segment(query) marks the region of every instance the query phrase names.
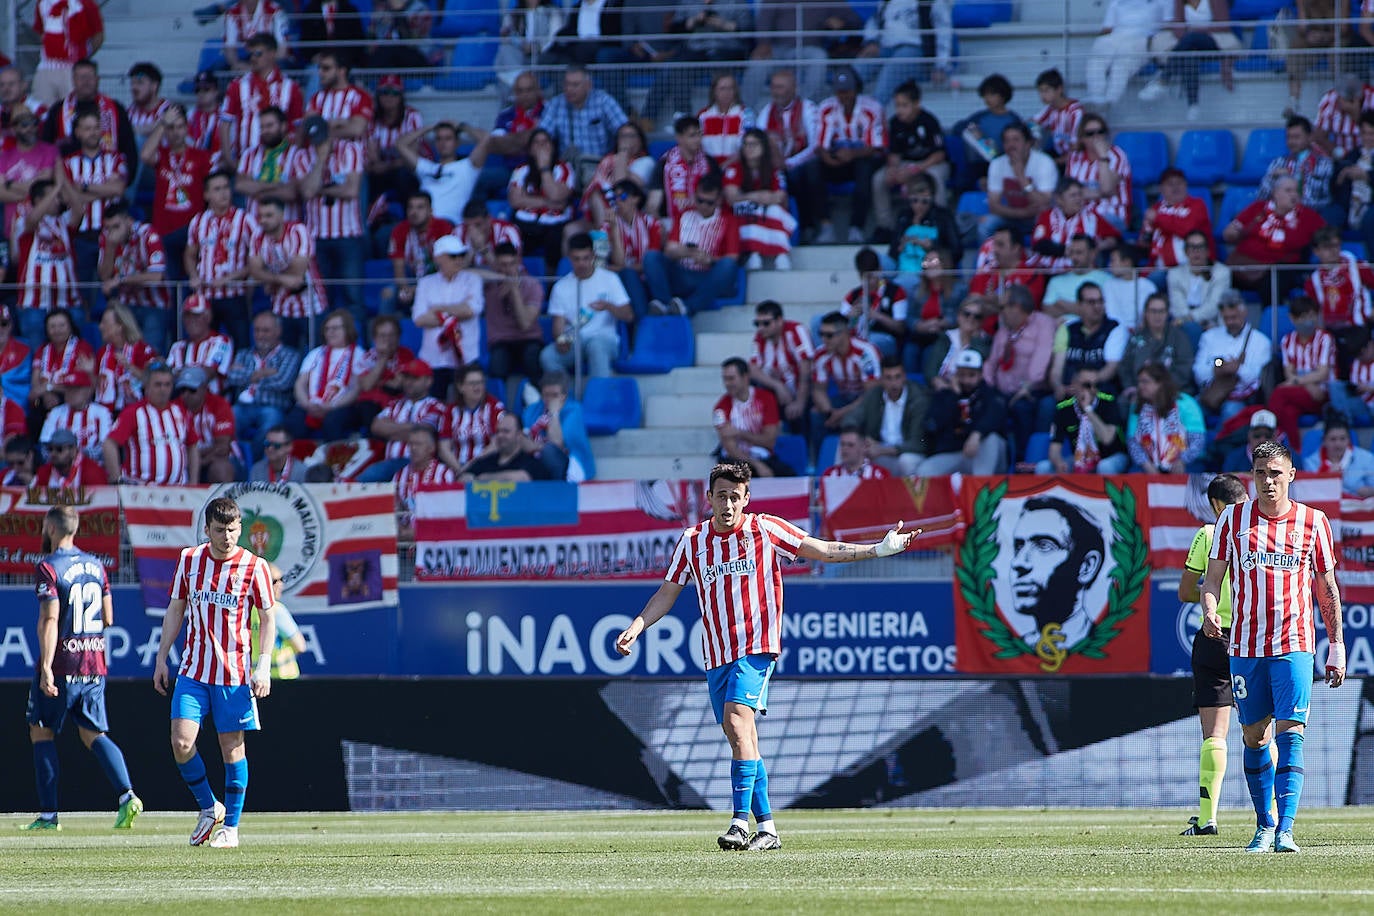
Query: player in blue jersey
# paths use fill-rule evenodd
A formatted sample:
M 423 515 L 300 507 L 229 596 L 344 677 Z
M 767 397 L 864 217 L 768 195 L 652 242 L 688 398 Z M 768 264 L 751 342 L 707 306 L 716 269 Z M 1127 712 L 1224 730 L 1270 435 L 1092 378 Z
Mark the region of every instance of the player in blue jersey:
M 29 696 L 27 719 L 30 727 L 40 815 L 23 830 L 58 830 L 58 758 L 54 740 L 70 716 L 83 742 L 95 756 L 110 783 L 119 794 L 119 809 L 114 828 L 130 829 L 144 806 L 133 790 L 121 750 L 106 734 L 105 683 L 107 674 L 104 630 L 114 622 L 108 580 L 100 560 L 74 546 L 80 518 L 74 507 L 51 507 L 45 518 L 42 533 L 44 551 L 51 551 L 36 568 L 36 589 L 39 606 L 38 631 L 39 656 Z

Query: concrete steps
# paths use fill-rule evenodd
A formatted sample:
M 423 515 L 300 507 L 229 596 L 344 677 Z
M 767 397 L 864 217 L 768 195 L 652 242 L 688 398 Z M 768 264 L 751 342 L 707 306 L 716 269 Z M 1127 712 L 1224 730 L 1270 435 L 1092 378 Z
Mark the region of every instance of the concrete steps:
M 641 396 L 681 394 L 712 394 L 719 397 L 723 390 L 718 366 L 694 366 L 678 368 L 664 375 L 638 376 L 637 380 Z
M 663 455 L 639 457 L 610 457 L 603 459 L 597 458 L 597 472 L 599 480 L 621 480 L 683 478 L 706 480 L 715 461 L 707 455 L 671 456 Z
M 723 393 L 723 389 L 717 393 L 705 394 L 674 394 L 654 395 L 644 398 L 644 425 L 645 429 L 658 428 L 680 428 L 684 427 L 698 429 L 711 427 L 711 410 Z
M 698 427 L 686 427 L 627 429 L 613 436 L 597 437 L 592 439 L 593 452 L 599 467 L 602 458 L 620 458 L 689 455 L 705 455 L 715 448 L 718 440 L 707 416 Z

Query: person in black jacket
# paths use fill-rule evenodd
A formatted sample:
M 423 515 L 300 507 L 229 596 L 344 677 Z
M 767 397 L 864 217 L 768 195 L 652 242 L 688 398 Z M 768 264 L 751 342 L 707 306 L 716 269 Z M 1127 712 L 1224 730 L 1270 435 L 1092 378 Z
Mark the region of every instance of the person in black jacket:
M 934 393 L 924 423 L 926 455 L 916 472 L 924 477 L 956 473 L 987 475 L 1002 473 L 1006 470 L 1006 442 L 1003 434 L 1006 424 L 1006 406 L 1001 394 L 983 380 L 983 357 L 975 350 L 967 349 L 957 357 L 954 387 Z
M 935 203 L 936 188 L 934 179 L 929 174 L 921 173 L 910 179 L 906 185 L 907 208 L 897 216 L 896 228 L 888 251 L 900 273 L 919 274 L 926 253 L 938 249 L 947 250 L 952 256 L 953 264 L 958 265 L 962 257 L 963 247 L 954 216 L 950 210 Z
M 360 12 L 352 0 L 309 0 L 298 20 L 300 35 L 296 50 L 302 64 L 312 62 L 319 52 L 330 50 L 339 55 L 339 63 L 350 70 L 360 65 L 365 38 Z

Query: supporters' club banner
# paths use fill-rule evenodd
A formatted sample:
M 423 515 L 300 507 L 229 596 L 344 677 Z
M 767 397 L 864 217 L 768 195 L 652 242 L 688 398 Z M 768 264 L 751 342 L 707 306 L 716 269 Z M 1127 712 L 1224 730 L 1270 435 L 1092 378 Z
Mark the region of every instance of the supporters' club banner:
M 1075 475 L 1071 477 L 964 477 L 961 493 L 968 530 L 956 554 L 954 592 L 957 668 L 960 672 L 983 674 L 1064 674 L 1144 672 L 1149 670 L 1149 517 L 1143 481 L 1137 476 Z
M 564 579 L 661 579 L 682 531 L 709 516 L 704 485 L 701 480 L 645 480 L 569 484 L 558 482 L 496 482 L 426 487 L 417 496 L 414 522 L 416 541 L 416 576 L 423 580 Z M 776 515 L 809 530 L 809 478 L 753 479 L 748 511 Z M 783 571 L 803 571 L 806 565 L 798 563 Z
M 1206 494 L 1214 474 L 1162 475 L 1148 477 L 1148 501 L 1151 521 L 1150 540 L 1151 565 L 1158 570 L 1182 570 L 1193 539 L 1199 527 L 1216 521 Z M 1332 523 L 1333 536 L 1340 541 L 1342 512 L 1341 481 L 1339 474 L 1300 473 L 1290 489 L 1291 498 L 1322 510 Z M 1248 474 L 1240 474 L 1249 487 L 1251 496 L 1255 496 L 1253 483 Z
M 956 545 L 964 526 L 964 517 L 958 505 L 951 477 L 862 479 L 838 477 L 822 477 L 819 482 L 822 508 L 822 531 L 826 538 L 854 541 L 878 540 L 899 521 L 904 522 L 904 529 L 921 528 L 923 533 L 916 544 L 918 550 Z
M 96 556 L 109 571 L 117 569 L 119 557 L 119 493 L 115 487 L 84 487 L 77 490 L 60 490 L 0 488 L 0 573 L 31 576 L 45 554 L 42 543 L 42 528 L 45 515 L 53 505 L 73 505 L 81 515 L 76 541 L 78 547 Z
M 226 496 L 236 499 L 244 519 L 239 544 L 279 566 L 284 576 L 280 598 L 293 614 L 353 611 L 396 604 L 397 572 L 394 488 L 392 484 L 308 484 L 235 483 L 209 487 L 168 488 L 123 486 L 119 492 L 148 610 L 165 610 L 181 549 L 206 541 L 204 507 L 213 497 Z
M 1343 602 L 1347 604 L 1374 604 L 1374 498 L 1347 498 L 1342 500 L 1340 517 L 1331 519 L 1333 531 L 1340 541 L 1337 574 L 1342 593 Z

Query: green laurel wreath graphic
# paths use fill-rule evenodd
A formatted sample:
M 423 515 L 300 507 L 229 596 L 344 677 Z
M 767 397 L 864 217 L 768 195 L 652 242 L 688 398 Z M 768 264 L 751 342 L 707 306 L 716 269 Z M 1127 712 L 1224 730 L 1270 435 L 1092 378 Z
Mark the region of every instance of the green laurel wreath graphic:
M 1089 658 L 1100 659 L 1105 657 L 1104 647 L 1120 633 L 1120 626 L 1134 611 L 1133 606 L 1144 587 L 1149 573 L 1148 553 L 1140 525 L 1136 518 L 1137 502 L 1134 491 L 1127 487 L 1118 487 L 1106 480 L 1104 489 L 1115 512 L 1112 524 L 1114 537 L 1111 552 L 1115 564 L 1111 577 L 1106 614 L 1096 623 L 1087 637 L 1070 651 Z

